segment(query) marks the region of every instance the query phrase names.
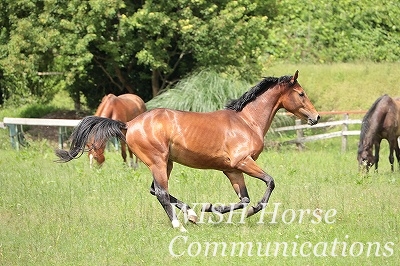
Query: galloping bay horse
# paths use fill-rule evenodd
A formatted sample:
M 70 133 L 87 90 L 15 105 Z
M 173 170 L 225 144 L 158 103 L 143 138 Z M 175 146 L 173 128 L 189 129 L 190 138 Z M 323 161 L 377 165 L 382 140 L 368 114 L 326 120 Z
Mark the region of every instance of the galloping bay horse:
M 131 120 L 140 114 L 146 111 L 146 107 L 144 102 L 139 96 L 132 94 L 123 94 L 117 97 L 113 94 L 109 94 L 104 96 L 100 104 L 95 113 L 95 116 L 103 117 L 112 119 L 120 121 L 125 123 Z M 87 144 L 88 148 L 88 152 L 91 166 L 93 165 L 93 158 L 100 166 L 105 161 L 104 152 L 106 144 L 105 142 L 98 142 L 91 140 Z M 126 149 L 126 143 L 123 141 L 121 141 L 121 155 L 125 163 L 127 158 Z M 130 166 L 136 168 L 138 164 L 138 160 L 136 156 L 135 163 L 133 160 L 133 156 L 132 152 L 128 146 L 128 150 L 130 158 Z
M 377 99 L 363 118 L 358 149 L 358 154 L 357 158 L 360 170 L 366 169 L 367 173 L 374 163 L 376 172 L 378 168 L 380 146 L 382 139 L 386 139 L 388 141 L 390 150 L 389 157 L 389 161 L 391 165 L 391 170 L 394 171 L 394 161 L 393 150 L 395 152 L 398 163 L 400 163 L 400 152 L 398 142 L 397 140 L 400 135 L 400 98 L 396 98 L 394 99 L 385 94 Z M 375 153 L 373 156 L 373 146 L 375 149 Z
M 70 151 L 60 150 L 56 152 L 61 161 L 66 162 L 75 158 L 83 152 L 86 141 L 91 135 L 97 142 L 104 142 L 109 138 L 114 136 L 126 141 L 130 148 L 151 171 L 153 178 L 150 190 L 151 194 L 156 196 L 170 219 L 173 227 L 185 231 L 175 214 L 172 205 L 184 211 L 191 222 L 197 222 L 197 215 L 188 205 L 169 194 L 168 182 L 174 162 L 194 168 L 220 170 L 227 176 L 240 201 L 235 205 L 215 206 L 209 205 L 204 211 L 216 211 L 223 213 L 246 207 L 250 201 L 244 178 L 244 173 L 264 182 L 267 187 L 265 193 L 257 205 L 247 208 L 247 218 L 265 207 L 275 186 L 274 179 L 260 168 L 255 162 L 262 151 L 264 146 L 264 138 L 278 109 L 283 108 L 301 118 L 307 120 L 310 125 L 316 124 L 320 117 L 301 86 L 297 81 L 298 71 L 292 76 L 272 77 L 265 78 L 239 98 L 228 103 L 225 109 L 207 113 L 190 112 L 165 109 L 154 109 L 141 115 L 126 123 L 108 119 L 91 116 L 83 119 L 71 135 L 72 141 Z M 122 130 L 126 130 L 126 140 Z M 205 143 L 204 135 L 208 136 Z

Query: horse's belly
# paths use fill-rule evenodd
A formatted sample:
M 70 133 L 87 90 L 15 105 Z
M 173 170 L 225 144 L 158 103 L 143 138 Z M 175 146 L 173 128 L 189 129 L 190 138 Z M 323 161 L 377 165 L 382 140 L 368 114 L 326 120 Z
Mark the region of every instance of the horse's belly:
M 228 156 L 224 155 L 224 151 L 214 151 L 213 152 L 211 148 L 208 152 L 204 152 L 201 150 L 193 150 L 181 148 L 174 147 L 174 148 L 170 150 L 170 157 L 169 159 L 180 164 L 188 166 L 194 168 L 205 169 L 209 169 L 226 170 L 231 168 L 230 163 Z

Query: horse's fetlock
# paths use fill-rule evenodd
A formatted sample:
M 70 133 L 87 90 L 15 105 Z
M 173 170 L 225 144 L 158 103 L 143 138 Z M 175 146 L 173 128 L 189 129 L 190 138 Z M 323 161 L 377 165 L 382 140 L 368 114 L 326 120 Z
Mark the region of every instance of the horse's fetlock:
M 245 197 L 241 198 L 241 203 L 246 203 L 246 204 L 250 203 L 250 199 L 248 197 Z

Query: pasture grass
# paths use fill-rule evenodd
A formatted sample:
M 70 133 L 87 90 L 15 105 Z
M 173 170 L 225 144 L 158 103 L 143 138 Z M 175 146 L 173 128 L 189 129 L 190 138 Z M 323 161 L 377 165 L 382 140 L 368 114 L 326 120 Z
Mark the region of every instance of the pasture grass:
M 362 62 L 360 63 L 311 64 L 288 64 L 279 63 L 266 66 L 263 72 L 268 76 L 279 76 L 287 74 L 294 74 L 296 70 L 299 70 L 299 76 L 298 80 L 305 90 L 312 101 L 317 110 L 322 111 L 366 110 L 370 108 L 374 101 L 383 94 L 387 94 L 393 97 L 399 97 L 398 74 L 400 70 L 400 63 L 382 63 Z
M 23 148 L 18 152 L 11 149 L 7 130 L 0 131 L 0 265 L 208 265 L 396 265 L 400 259 L 400 197 L 399 170 L 391 174 L 387 159 L 388 149 L 385 141 L 382 146 L 379 172 L 363 175 L 358 172 L 356 158 L 358 137 L 349 137 L 347 153 L 340 153 L 340 138 L 307 143 L 305 151 L 300 152 L 292 145 L 264 151 L 258 161 L 259 165 L 275 178 L 276 187 L 264 214 L 259 213 L 241 223 L 240 214 L 234 214 L 233 223 L 227 223 L 229 214 L 225 214 L 221 223 L 184 224 L 189 232 L 181 233 L 173 229 L 157 199 L 148 193 L 151 180 L 150 172 L 142 165 L 136 172 L 125 166 L 117 152 L 107 152 L 105 165 L 99 169 L 90 169 L 86 155 L 67 164 L 54 163 L 55 156 L 52 149 L 58 145 L 45 140 L 30 142 L 29 148 Z M 297 65 L 274 65 L 265 71 L 266 76 L 282 76 L 300 70 L 299 80 L 319 111 L 368 109 L 375 99 L 385 93 L 393 96 L 397 95 L 397 76 L 400 64 L 367 64 Z M 170 183 L 170 193 L 189 203 L 235 203 L 238 199 L 228 181 L 221 172 L 191 169 L 175 164 Z M 256 203 L 265 191 L 265 186 L 261 181 L 245 176 L 252 204 Z M 336 213 L 331 219 L 314 224 L 315 217 L 307 216 L 299 223 L 299 210 L 318 210 L 318 216 L 335 209 Z M 288 243 L 289 247 L 285 254 L 281 245 L 277 255 L 271 254 L 257 256 L 256 244 L 265 246 L 276 243 Z M 0 116 L 18 117 L 27 106 L 15 108 L 1 109 Z M 69 108 L 73 103 L 64 101 L 69 97 L 62 97 L 51 104 L 59 108 Z M 301 244 L 312 245 L 315 251 L 305 248 L 311 254 L 304 257 L 299 254 Z M 232 243 L 245 243 L 242 255 L 237 248 L 231 257 Z M 205 214 L 202 221 L 218 221 L 220 217 L 215 214 Z M 277 223 L 271 223 L 271 214 L 278 205 Z M 219 244 L 214 257 L 212 246 L 207 254 L 207 243 Z M 284 211 L 290 220 L 292 211 L 296 214 L 292 222 L 283 221 Z M 340 242 L 332 255 L 331 251 L 334 240 Z M 184 255 L 173 257 L 169 249 L 172 242 L 172 252 Z M 221 242 L 228 245 L 224 254 Z M 366 249 L 371 242 L 371 253 Z M 249 244 L 255 245 L 249 252 Z
M 216 223 L 186 224 L 187 234 L 173 229 L 157 199 L 148 192 L 151 181 L 150 173 L 143 164 L 135 172 L 123 164 L 118 152 L 107 152 L 105 165 L 101 168 L 89 168 L 86 154 L 77 160 L 64 164 L 54 163 L 53 148 L 45 141 L 32 143 L 30 147 L 17 152 L 4 146 L 0 155 L 0 168 L 2 172 L 0 179 L 0 265 L 7 265 L 242 265 L 396 265 L 400 258 L 399 227 L 400 189 L 399 172 L 391 173 L 386 159 L 387 147 L 383 145 L 379 173 L 359 174 L 355 154 L 357 138 L 350 138 L 348 153 L 340 153 L 340 140 L 309 143 L 305 151 L 299 152 L 291 146 L 263 152 L 257 163 L 275 178 L 276 187 L 264 214 L 257 214 L 241 222 L 239 213 L 233 216 L 233 223 L 227 223 L 229 214 L 225 214 L 222 222 L 218 223 L 220 217 L 215 214 L 204 214 L 203 221 L 210 219 Z M 188 203 L 237 203 L 237 198 L 229 182 L 221 172 L 191 169 L 176 164 L 170 182 L 170 193 Z M 264 192 L 265 186 L 262 182 L 246 176 L 247 185 L 253 205 L 259 200 Z M 298 212 L 302 209 L 318 210 L 321 217 L 332 209 L 337 212 L 327 220 L 314 224 L 316 218 L 308 215 L 300 222 Z M 281 245 L 275 257 L 273 248 L 270 255 L 257 255 L 256 245 L 275 244 L 285 242 L 290 246 L 285 254 Z M 311 254 L 303 258 L 299 253 L 299 246 L 305 243 L 314 247 L 316 253 L 306 247 Z M 245 243 L 242 255 L 239 248 L 232 250 L 232 243 Z M 277 205 L 278 211 L 276 223 L 272 223 L 272 213 Z M 218 245 L 214 255 L 213 246 L 206 252 L 207 243 Z M 338 243 L 333 256 L 331 249 L 335 238 Z M 375 243 L 370 252 L 366 250 L 368 242 Z M 170 246 L 174 254 L 185 253 L 179 257 L 171 256 Z M 227 249 L 223 252 L 221 243 L 227 243 Z M 296 214 L 290 223 L 292 211 Z M 249 251 L 250 243 L 255 246 Z M 199 208 L 195 209 L 200 216 Z

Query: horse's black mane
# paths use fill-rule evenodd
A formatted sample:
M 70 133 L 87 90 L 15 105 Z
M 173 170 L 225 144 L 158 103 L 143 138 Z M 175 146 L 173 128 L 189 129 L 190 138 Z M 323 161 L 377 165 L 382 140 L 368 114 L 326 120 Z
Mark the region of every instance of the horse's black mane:
M 239 112 L 250 102 L 254 100 L 261 94 L 270 88 L 274 85 L 281 83 L 289 82 L 291 80 L 292 76 L 283 76 L 279 78 L 275 77 L 266 77 L 260 82 L 245 93 L 240 97 L 236 99 L 230 101 L 226 104 L 225 109 L 230 109 Z
M 373 104 L 369 110 L 367 112 L 362 121 L 361 131 L 360 136 L 360 145 L 364 139 L 365 138 L 367 133 L 370 129 L 371 125 L 371 121 L 372 123 L 374 119 L 371 119 L 372 117 L 375 113 L 377 107 L 382 100 L 383 99 L 388 97 L 390 97 L 386 94 L 377 99 Z M 359 149 L 361 148 L 363 147 L 359 147 Z

